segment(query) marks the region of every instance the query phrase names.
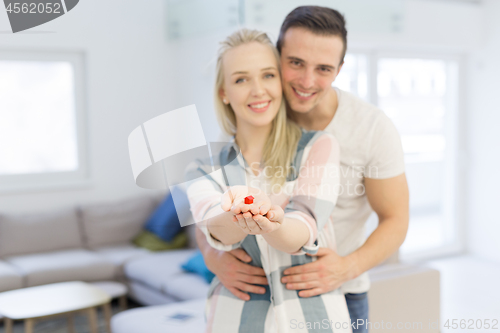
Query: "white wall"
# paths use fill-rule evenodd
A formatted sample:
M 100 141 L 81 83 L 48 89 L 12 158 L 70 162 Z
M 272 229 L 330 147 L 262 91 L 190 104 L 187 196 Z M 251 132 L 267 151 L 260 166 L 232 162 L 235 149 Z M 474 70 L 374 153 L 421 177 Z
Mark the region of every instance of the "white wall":
M 499 211 L 500 193 L 500 174 L 498 170 L 500 166 L 500 133 L 499 129 L 500 119 L 499 81 L 500 77 L 500 20 L 500 0 L 489 0 L 484 3 L 486 15 L 487 32 L 486 39 L 486 45 L 471 54 L 468 64 L 467 91 L 467 117 L 465 121 L 467 133 L 468 188 L 466 201 L 467 209 L 467 236 L 469 250 L 473 253 L 495 261 L 500 262 L 500 216 Z
M 382 36 L 371 33 L 356 33 L 352 36 L 354 44 L 371 45 L 376 48 L 401 49 L 407 48 L 420 51 L 425 50 L 450 52 L 451 51 L 467 51 L 484 43 L 483 33 L 484 27 L 483 21 L 484 9 L 478 2 L 472 2 L 437 0 L 404 0 L 404 27 L 401 33 Z
M 176 102 L 182 106 L 191 104 L 195 104 L 197 108 L 207 140 L 211 141 L 215 141 L 219 138 L 220 130 L 216 118 L 213 106 L 213 102 L 215 75 L 216 55 L 219 44 L 219 42 L 233 31 L 228 30 L 179 41 L 171 42 L 171 49 L 175 65 L 172 69 L 171 76 L 174 82 Z
M 270 31 L 273 36 L 278 36 L 280 26 L 287 13 L 298 5 L 307 5 L 332 6 L 339 5 L 338 10 L 345 15 L 348 29 L 348 44 L 352 47 L 395 49 L 411 49 L 421 51 L 426 49 L 446 51 L 465 51 L 484 43 L 483 32 L 484 27 L 483 20 L 484 9 L 478 1 L 430 0 L 403 0 L 395 1 L 381 0 L 365 1 L 366 5 L 374 3 L 373 8 L 375 13 L 367 12 L 362 8 L 357 8 L 352 0 L 289 0 L 285 1 L 275 0 L 268 2 L 279 3 L 279 10 L 261 13 L 260 23 L 252 26 Z M 379 25 L 385 25 L 387 17 L 381 14 L 376 3 L 385 8 L 394 8 L 393 13 L 402 17 L 399 31 L 393 32 L 386 28 L 387 33 L 380 33 Z M 252 7 L 251 3 L 260 3 L 266 1 L 258 0 L 248 0 L 248 7 Z M 360 21 L 367 21 L 372 24 L 360 24 Z M 247 21 L 251 23 L 256 21 L 250 17 Z M 349 31 L 350 23 L 355 26 Z M 278 7 L 269 4 L 269 8 Z
M 91 182 L 87 187 L 34 192 L 0 193 L 0 212 L 43 210 L 80 203 L 125 197 L 150 192 L 135 185 L 133 178 L 128 154 L 127 137 L 132 130 L 146 120 L 183 105 L 176 103 L 171 69 L 174 65 L 165 32 L 165 0 L 147 0 L 147 6 L 134 1 L 114 0 L 86 0 L 80 2 L 73 10 L 58 19 L 22 33 L 12 34 L 4 32 L 11 30 L 5 10 L 0 9 L 0 43 L 0 50 L 59 50 L 84 52 L 87 71 L 86 83 L 89 157 Z M 41 31 L 52 33 L 35 33 Z

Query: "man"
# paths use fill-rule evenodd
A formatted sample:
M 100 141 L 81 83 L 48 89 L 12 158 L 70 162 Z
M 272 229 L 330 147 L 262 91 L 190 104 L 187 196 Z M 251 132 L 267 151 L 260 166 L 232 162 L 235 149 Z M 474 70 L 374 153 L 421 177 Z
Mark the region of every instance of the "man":
M 341 183 L 339 199 L 332 215 L 337 243 L 337 249 L 320 248 L 316 256 L 317 260 L 311 263 L 286 269 L 282 279 L 288 289 L 299 290 L 300 297 L 311 297 L 340 288 L 344 293 L 355 332 L 366 332 L 366 325 L 355 326 L 358 320 L 368 321 L 368 298 L 369 280 L 366 271 L 379 264 L 396 252 L 405 239 L 408 226 L 408 190 L 404 170 L 403 153 L 399 136 L 394 126 L 382 111 L 350 94 L 334 88 L 332 84 L 342 67 L 347 45 L 345 23 L 343 16 L 333 9 L 313 6 L 303 6 L 295 9 L 288 15 L 282 25 L 277 45 L 281 58 L 283 88 L 289 109 L 289 117 L 306 130 L 323 130 L 333 134 L 339 142 Z M 199 230 L 197 240 L 208 267 L 234 295 L 244 300 L 249 299 L 248 293 L 264 293 L 262 286 L 267 283 L 263 270 L 243 263 L 250 261 L 250 257 L 241 249 L 225 252 L 217 251 L 209 246 Z M 365 224 L 373 209 L 378 216 L 380 224 L 369 237 L 365 240 Z

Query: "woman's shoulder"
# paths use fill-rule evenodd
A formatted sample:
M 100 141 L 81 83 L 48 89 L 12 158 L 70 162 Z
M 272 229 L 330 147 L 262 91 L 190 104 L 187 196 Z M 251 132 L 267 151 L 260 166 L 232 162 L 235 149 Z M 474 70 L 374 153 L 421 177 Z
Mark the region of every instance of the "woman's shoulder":
M 313 147 L 328 145 L 333 145 L 338 147 L 338 142 L 334 135 L 328 132 L 319 130 L 318 131 L 314 130 L 309 130 L 301 129 L 302 135 L 297 146 L 297 152 L 307 150 Z
M 330 133 L 323 131 L 310 131 L 301 129 L 302 135 L 297 146 L 297 150 L 292 165 L 294 170 L 299 170 L 304 164 L 309 164 L 308 160 L 312 159 L 314 160 L 318 159 L 318 162 L 325 159 L 330 161 L 330 157 L 339 156 L 340 150 L 338 143 L 334 136 Z M 291 174 L 287 181 L 292 181 L 296 179 L 299 174 Z
M 223 166 L 234 163 L 239 152 L 238 146 L 234 143 L 234 139 L 229 141 L 217 142 L 209 142 L 207 146 L 201 147 L 191 152 L 189 156 L 185 156 L 182 162 L 185 166 L 185 178 L 192 179 L 209 176 L 214 170 L 219 170 Z

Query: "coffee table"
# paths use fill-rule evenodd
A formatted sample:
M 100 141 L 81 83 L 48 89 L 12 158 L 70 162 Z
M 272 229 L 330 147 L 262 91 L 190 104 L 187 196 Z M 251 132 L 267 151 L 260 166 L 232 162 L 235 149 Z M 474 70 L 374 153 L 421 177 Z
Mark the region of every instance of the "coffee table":
M 105 292 L 99 288 L 84 282 L 76 281 L 74 282 L 66 282 L 33 287 L 14 290 L 0 293 L 0 314 L 4 316 L 5 328 L 5 333 L 12 333 L 12 324 L 13 320 L 25 320 L 25 333 L 33 333 L 34 324 L 36 320 L 45 319 L 51 317 L 64 315 L 68 316 L 70 332 L 74 332 L 73 313 L 85 311 L 89 319 L 90 333 L 97 333 L 97 307 L 103 306 L 105 316 L 108 329 L 110 333 L 110 327 L 111 309 L 110 305 L 111 297 Z
M 93 282 L 89 284 L 98 287 L 104 291 L 113 299 L 117 298 L 119 302 L 120 311 L 124 311 L 128 308 L 127 303 L 128 303 L 127 299 L 128 287 L 122 283 L 114 281 L 100 281 L 98 282 Z

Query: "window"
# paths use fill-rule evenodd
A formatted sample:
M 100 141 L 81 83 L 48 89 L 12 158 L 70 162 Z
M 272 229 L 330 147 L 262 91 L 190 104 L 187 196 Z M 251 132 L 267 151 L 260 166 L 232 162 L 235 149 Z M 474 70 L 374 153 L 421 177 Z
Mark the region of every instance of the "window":
M 340 73 L 335 80 L 334 85 L 343 90 L 348 91 L 366 100 L 368 99 L 368 57 L 363 54 L 346 54 L 342 68 Z
M 0 191 L 27 189 L 42 187 L 66 185 L 84 180 L 86 176 L 86 163 L 84 147 L 84 128 L 82 100 L 83 61 L 80 54 L 9 53 L 0 52 Z
M 378 59 L 378 104 L 393 121 L 400 132 L 406 161 L 406 171 L 411 192 L 411 221 L 407 238 L 401 249 L 402 255 L 442 248 L 452 245 L 455 239 L 456 231 L 455 219 L 453 215 L 453 198 L 448 192 L 454 193 L 456 182 L 447 176 L 456 174 L 455 151 L 454 125 L 457 111 L 454 107 L 458 94 L 453 78 L 457 78 L 458 66 L 457 61 L 441 59 L 403 59 L 386 57 Z
M 400 250 L 401 258 L 417 258 L 456 251 L 460 248 L 458 239 L 459 227 L 456 216 L 457 168 L 457 155 L 458 139 L 456 134 L 458 127 L 458 59 L 443 57 L 409 58 L 358 53 L 346 55 L 344 67 L 333 85 L 351 92 L 379 106 L 391 119 L 400 133 L 405 156 L 406 174 L 410 190 L 410 225 L 406 239 Z M 376 227 L 376 217 L 372 219 L 371 230 Z

